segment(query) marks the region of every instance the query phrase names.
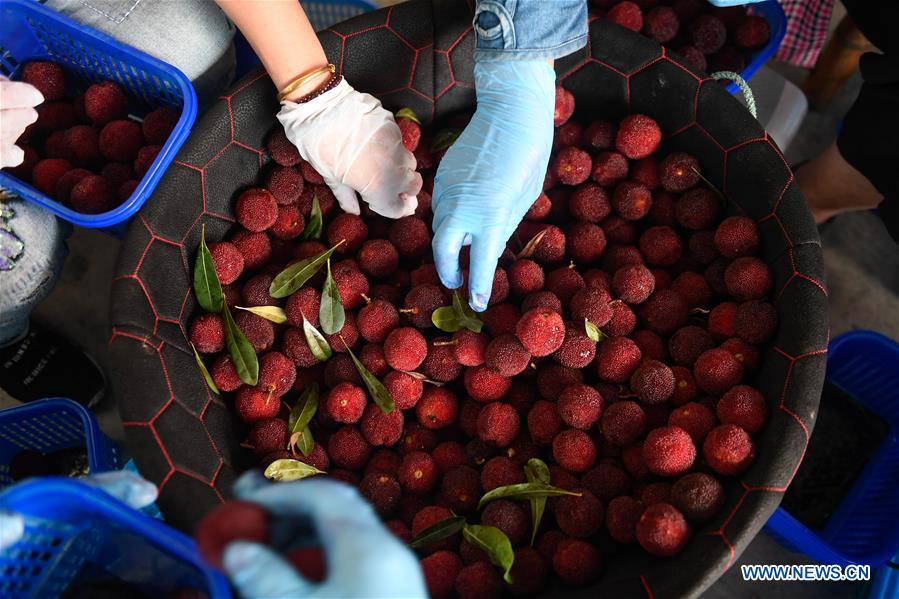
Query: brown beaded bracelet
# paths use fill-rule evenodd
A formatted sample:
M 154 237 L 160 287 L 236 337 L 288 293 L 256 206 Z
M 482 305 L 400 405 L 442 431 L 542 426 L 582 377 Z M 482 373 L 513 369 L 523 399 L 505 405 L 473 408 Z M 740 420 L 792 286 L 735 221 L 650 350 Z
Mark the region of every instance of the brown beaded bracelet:
M 342 80 L 342 75 L 338 73 L 334 73 L 322 86 L 306 95 L 302 96 L 293 102 L 298 103 L 305 103 L 329 91 L 337 86 Z

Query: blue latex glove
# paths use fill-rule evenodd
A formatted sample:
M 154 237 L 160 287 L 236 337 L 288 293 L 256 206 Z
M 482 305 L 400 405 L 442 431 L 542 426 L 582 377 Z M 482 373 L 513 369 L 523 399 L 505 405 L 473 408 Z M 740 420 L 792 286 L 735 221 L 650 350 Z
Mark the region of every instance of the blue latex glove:
M 719 7 L 726 7 L 761 2 L 766 0 L 708 0 L 710 4 Z
M 495 268 L 508 240 L 529 208 L 541 192 L 554 134 L 555 72 L 545 61 L 508 61 L 476 62 L 474 73 L 477 96 L 477 108 L 469 124 L 450 148 L 441 162 L 435 178 L 432 207 L 434 211 L 433 227 L 435 232 L 432 244 L 436 267 L 443 285 L 452 290 L 463 284 L 458 254 L 464 245 L 471 245 L 469 273 L 469 303 L 476 312 L 486 309 L 491 292 Z
M 116 499 L 135 509 L 142 509 L 155 501 L 158 493 L 156 486 L 131 471 L 115 471 L 95 474 L 82 479 L 81 483 L 104 491 Z M 18 542 L 24 533 L 24 521 L 22 515 L 4 510 L 0 510 L 0 551 L 4 550 Z
M 282 599 L 350 597 L 383 598 L 427 598 L 427 591 L 418 561 L 414 554 L 382 524 L 370 504 L 353 488 L 341 482 L 318 478 L 292 482 L 271 483 L 258 472 L 248 472 L 235 483 L 234 493 L 241 499 L 262 505 L 276 520 L 282 520 L 277 526 L 283 528 L 300 521 L 308 521 L 315 530 L 316 540 L 323 546 L 327 567 L 327 577 L 322 583 L 311 583 L 269 547 L 256 543 L 241 541 L 230 543 L 224 552 L 223 565 L 233 585 L 244 599 Z

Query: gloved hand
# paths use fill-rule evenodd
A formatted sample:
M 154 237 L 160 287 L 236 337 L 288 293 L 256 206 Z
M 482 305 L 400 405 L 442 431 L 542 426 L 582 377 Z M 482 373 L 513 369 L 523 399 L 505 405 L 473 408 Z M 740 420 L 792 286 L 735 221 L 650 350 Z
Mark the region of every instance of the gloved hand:
M 719 7 L 726 7 L 738 5 L 749 4 L 763 1 L 765 0 L 707 0 L 713 5 Z
M 321 174 L 345 212 L 359 214 L 360 210 L 356 195 L 358 191 L 374 212 L 390 218 L 397 218 L 413 214 L 417 205 L 417 195 L 422 186 L 421 176 L 415 171 L 416 161 L 413 155 L 403 147 L 401 133 L 392 115 L 371 95 L 358 92 L 344 80 L 333 89 L 305 103 L 283 102 L 278 117 L 284 128 L 287 136 L 297 147 L 301 156 Z
M 135 509 L 140 509 L 149 505 L 156 500 L 158 492 L 156 486 L 131 471 L 115 471 L 95 474 L 82 479 L 81 483 L 104 491 L 116 499 Z M 17 543 L 24 533 L 24 521 L 22 515 L 4 510 L 0 510 L 0 552 Z
M 0 168 L 18 166 L 24 159 L 24 152 L 15 143 L 28 126 L 37 120 L 38 115 L 34 107 L 45 101 L 42 95 L 33 85 L 22 82 L 9 81 L 6 77 L 0 76 Z
M 241 541 L 230 543 L 224 552 L 223 565 L 232 583 L 244 599 L 275 599 L 351 597 L 382 598 L 427 598 L 427 591 L 418 561 L 413 553 L 382 525 L 372 507 L 352 487 L 340 482 L 318 478 L 292 482 L 272 483 L 257 472 L 248 472 L 236 482 L 234 492 L 240 499 L 260 504 L 276 519 L 287 521 L 306 520 L 311 523 L 324 550 L 327 567 L 327 577 L 322 583 L 314 584 L 306 580 L 289 564 L 268 547 L 256 543 Z
M 432 203 L 434 236 L 432 244 L 436 267 L 443 285 L 451 289 L 459 288 L 463 282 L 458 253 L 464 245 L 471 245 L 469 273 L 469 303 L 476 312 L 486 309 L 491 292 L 495 268 L 508 240 L 527 211 L 540 194 L 552 146 L 555 93 L 555 72 L 545 61 L 511 61 L 477 62 L 474 72 L 478 106 L 471 121 L 443 158 L 436 174 Z

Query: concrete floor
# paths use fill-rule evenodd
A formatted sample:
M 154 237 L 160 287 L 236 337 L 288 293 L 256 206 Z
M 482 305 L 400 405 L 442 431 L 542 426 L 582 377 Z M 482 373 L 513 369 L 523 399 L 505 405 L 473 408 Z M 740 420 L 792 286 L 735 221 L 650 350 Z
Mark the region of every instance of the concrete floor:
M 838 217 L 823 228 L 822 241 L 828 279 L 832 337 L 853 329 L 872 329 L 899 340 L 899 251 L 874 213 L 857 213 Z M 112 273 L 120 244 L 119 240 L 96 231 L 80 229 L 69 240 L 70 254 L 60 281 L 48 299 L 37 308 L 33 317 L 79 344 L 103 364 L 108 352 L 110 290 Z M 747 549 L 736 564 L 706 593 L 705 597 L 818 597 L 851 598 L 863 596 L 864 585 L 845 583 L 748 583 L 741 580 L 739 564 L 783 564 L 814 563 L 804 556 L 790 551 L 763 532 Z M 857 93 L 860 81 L 853 79 L 827 111 L 809 113 L 794 141 L 786 151 L 788 159 L 793 163 L 813 157 L 832 141 L 839 121 Z M 107 399 L 97 408 L 102 428 L 115 439 L 122 439 L 122 429 L 114 405 Z M 804 72 L 775 65 L 775 69 L 795 81 L 804 76 Z M 16 403 L 0 392 L 0 408 Z

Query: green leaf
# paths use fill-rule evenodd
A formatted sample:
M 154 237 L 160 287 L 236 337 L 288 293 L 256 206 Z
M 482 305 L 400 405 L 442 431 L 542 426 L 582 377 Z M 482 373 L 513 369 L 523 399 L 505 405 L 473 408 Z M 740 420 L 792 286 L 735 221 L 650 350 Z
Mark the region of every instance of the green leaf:
M 564 495 L 569 495 L 580 496 L 580 493 L 570 491 L 541 482 L 527 482 L 503 486 L 495 488 L 482 496 L 478 505 L 478 510 L 491 501 L 502 498 L 515 499 L 529 499 L 533 497 L 544 497 Z
M 712 192 L 714 192 L 722 203 L 726 204 L 726 199 L 723 193 L 695 167 L 691 166 L 691 170 L 709 187 Z
M 265 306 L 247 307 L 235 306 L 237 309 L 252 313 L 258 316 L 276 324 L 282 324 L 288 320 L 283 309 L 277 306 Z
M 199 304 L 205 311 L 217 313 L 222 310 L 224 303 L 224 297 L 220 281 L 216 272 L 211 254 L 205 242 L 205 224 L 201 229 L 201 238 L 194 269 L 194 276 L 193 287 Z
M 453 516 L 430 525 L 409 541 L 409 546 L 414 549 L 420 548 L 450 537 L 460 532 L 465 524 L 465 518 L 461 516 Z
M 588 338 L 597 343 L 601 342 L 607 338 L 607 335 L 600 330 L 596 325 L 585 318 L 584 323 L 585 331 Z
M 462 129 L 444 129 L 436 134 L 433 140 L 430 148 L 432 152 L 438 152 L 442 150 L 447 149 L 455 142 L 462 133 Z
M 465 524 L 462 531 L 464 540 L 481 549 L 486 553 L 493 564 L 503 569 L 505 582 L 512 584 L 512 579 L 510 572 L 514 562 L 514 553 L 509 539 L 500 529 L 490 526 Z
M 293 433 L 290 438 L 288 446 L 290 451 L 294 457 L 297 457 L 295 449 L 296 447 L 304 456 L 308 457 L 311 453 L 314 447 L 314 439 L 311 431 L 307 425 L 300 431 Z
M 300 238 L 302 240 L 319 239 L 323 228 L 323 216 L 321 210 L 320 204 L 317 197 L 317 192 L 314 192 L 309 220 L 304 229 Z
M 341 336 L 341 338 L 347 351 L 374 401 L 385 414 L 391 413 L 395 408 L 395 403 L 386 387 L 360 362 Z
M 537 458 L 531 458 L 525 466 L 524 471 L 526 478 L 528 482 L 537 482 L 549 484 L 550 480 L 550 472 L 547 465 L 541 460 Z M 540 523 L 544 514 L 547 501 L 547 497 L 536 497 L 529 500 L 532 518 L 532 533 L 530 545 L 533 546 Z
M 259 364 L 257 356 L 252 346 L 244 334 L 235 323 L 227 305 L 222 309 L 226 345 L 240 380 L 247 385 L 256 385 L 258 381 Z
M 221 393 L 215 384 L 207 368 L 202 360 L 193 343 L 191 344 L 197 364 L 206 383 L 212 392 L 218 395 Z
M 303 316 L 303 331 L 308 345 L 312 354 L 318 361 L 323 362 L 330 358 L 333 352 L 324 336 Z
M 319 402 L 319 389 L 317 383 L 313 383 L 305 389 L 297 400 L 290 412 L 288 420 L 288 428 L 291 435 L 301 431 L 309 425 L 317 410 Z
M 274 461 L 265 469 L 264 474 L 265 477 L 275 481 L 282 481 L 286 482 L 299 480 L 320 474 L 325 474 L 325 472 L 298 460 L 292 459 L 280 459 Z
M 457 290 L 454 290 L 453 297 L 453 308 L 457 319 L 461 328 L 465 328 L 476 333 L 480 333 L 484 322 L 478 317 L 476 312 L 470 308 L 467 303 L 462 300 Z
M 328 258 L 327 263 L 327 274 L 321 296 L 319 317 L 321 326 L 324 333 L 331 335 L 337 333 L 343 328 L 345 321 L 345 313 L 339 291 L 331 272 L 330 261 Z
M 420 125 L 421 123 L 415 112 L 411 108 L 405 107 L 396 112 L 395 119 L 405 118 L 411 120 Z
M 443 306 L 434 310 L 431 317 L 432 323 L 439 329 L 446 332 L 456 332 L 462 328 L 457 315 L 455 308 L 451 306 Z
M 269 289 L 270 296 L 274 298 L 285 298 L 299 289 L 313 276 L 320 270 L 330 256 L 345 240 L 341 240 L 331 248 L 307 259 L 292 264 L 279 273 L 273 280 Z

